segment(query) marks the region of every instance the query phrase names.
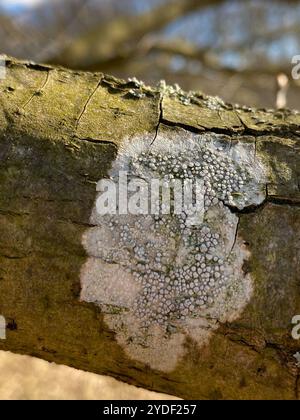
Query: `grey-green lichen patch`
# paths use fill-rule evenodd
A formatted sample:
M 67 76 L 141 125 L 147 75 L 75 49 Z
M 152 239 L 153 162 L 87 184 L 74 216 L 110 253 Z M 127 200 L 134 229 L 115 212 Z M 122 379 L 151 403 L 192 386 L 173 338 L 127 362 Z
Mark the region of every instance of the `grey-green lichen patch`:
M 191 91 L 187 92 L 185 91 L 176 83 L 173 85 L 168 85 L 165 80 L 161 80 L 154 88 L 146 85 L 143 81 L 141 81 L 134 77 L 127 80 L 135 85 L 131 90 L 130 88 L 129 94 L 137 98 L 143 98 L 147 93 L 151 93 L 155 92 L 160 94 L 161 96 L 165 96 L 176 99 L 184 105 L 199 104 L 201 103 L 211 110 L 219 110 L 228 108 L 228 106 L 221 98 L 214 96 L 207 96 L 200 92 Z
M 170 211 L 164 213 L 162 206 L 156 214 L 113 214 L 99 215 L 96 203 L 92 210 L 91 223 L 96 226 L 87 230 L 83 237 L 83 244 L 89 257 L 81 272 L 81 299 L 99 305 L 105 312 L 104 317 L 110 328 L 115 331 L 117 340 L 132 358 L 148 364 L 153 368 L 168 371 L 174 369 L 178 359 L 184 355 L 184 340 L 188 334 L 202 346 L 206 344 L 219 323 L 232 321 L 240 315 L 252 296 L 253 284 L 250 275 L 243 272 L 243 263 L 250 255 L 238 233 L 238 215 L 232 212 L 231 207 L 241 210 L 247 206 L 260 204 L 265 198 L 266 173 L 263 166 L 242 140 L 231 146 L 222 135 L 210 134 L 197 135 L 182 131 L 178 133 L 159 134 L 153 144 L 149 137 L 141 137 L 125 142 L 116 159 L 110 172 L 111 179 L 117 185 L 120 180 L 120 171 L 128 173 L 128 179 L 141 179 L 150 187 L 152 179 L 160 179 L 162 187 L 161 195 L 165 186 L 175 185 L 178 180 L 198 180 L 201 188 L 200 195 L 203 205 L 190 208 L 182 208 L 181 212 L 174 212 L 176 202 L 171 202 Z M 109 305 L 123 310 L 106 311 Z M 98 191 L 97 201 L 104 191 Z

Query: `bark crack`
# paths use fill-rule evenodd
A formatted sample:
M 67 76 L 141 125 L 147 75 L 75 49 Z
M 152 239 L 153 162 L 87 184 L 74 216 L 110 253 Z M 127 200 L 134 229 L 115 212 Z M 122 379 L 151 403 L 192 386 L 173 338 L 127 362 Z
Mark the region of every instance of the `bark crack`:
M 268 191 L 268 184 L 266 184 L 266 201 L 277 205 L 287 205 L 296 207 L 300 207 L 300 199 L 298 200 L 296 199 L 295 201 L 293 198 L 287 197 L 282 196 L 270 195 Z
M 235 114 L 239 120 L 241 125 L 242 125 L 244 131 L 247 131 L 248 127 L 246 126 L 244 122 L 240 116 L 238 112 L 235 112 Z
M 238 232 L 240 224 L 240 217 L 238 217 L 238 219 L 236 227 L 234 239 L 230 252 L 230 254 L 232 253 L 236 244 L 238 235 Z
M 33 93 L 29 99 L 25 102 L 21 108 L 24 110 L 28 107 L 31 102 L 36 96 L 41 95 L 43 91 L 47 85 L 49 81 L 50 75 L 51 68 L 50 70 L 49 68 L 46 72 L 45 80 L 43 82 L 40 88 Z
M 156 140 L 158 135 L 159 130 L 161 122 L 163 121 L 163 101 L 164 97 L 163 93 L 160 93 L 159 100 L 158 108 L 159 112 L 158 121 L 156 128 L 154 137 L 150 145 L 150 148 Z
M 96 86 L 93 90 L 88 96 L 88 97 L 80 113 L 75 122 L 75 132 L 77 132 L 79 125 L 81 119 L 85 113 L 89 104 L 96 93 L 103 79 L 103 76 L 101 76 L 100 81 L 99 79 Z
M 284 138 L 289 139 L 293 136 L 299 136 L 299 132 L 295 131 L 290 127 L 283 126 L 273 127 L 268 130 L 258 131 L 252 128 L 247 127 L 245 124 L 243 125 L 244 129 L 240 131 L 238 131 L 231 127 L 222 128 L 220 127 L 210 127 L 210 128 L 199 125 L 197 127 L 184 123 L 177 122 L 173 121 L 163 118 L 161 122 L 167 126 L 176 127 L 182 128 L 193 133 L 200 134 L 204 132 L 211 133 L 229 135 L 237 135 L 252 136 L 257 138 L 264 137 L 272 135 L 277 135 L 284 140 Z
M 74 135 L 73 137 L 75 140 L 88 142 L 93 144 L 100 145 L 110 145 L 117 149 L 117 146 L 115 142 L 111 140 L 100 139 L 87 137 L 85 138 Z
M 300 207 L 300 201 L 296 199 L 296 200 L 293 199 L 288 197 L 280 196 L 270 196 L 268 193 L 268 184 L 266 184 L 265 189 L 265 197 L 263 201 L 259 204 L 252 204 L 241 209 L 238 208 L 230 205 L 223 200 L 220 200 L 223 204 L 226 207 L 233 213 L 243 215 L 241 214 L 246 214 L 253 213 L 260 209 L 264 208 L 268 203 L 271 203 L 277 205 L 284 205 L 296 207 Z
M 30 215 L 30 213 L 28 212 L 16 212 L 9 210 L 0 209 L 0 215 L 9 216 L 17 217 L 21 217 Z

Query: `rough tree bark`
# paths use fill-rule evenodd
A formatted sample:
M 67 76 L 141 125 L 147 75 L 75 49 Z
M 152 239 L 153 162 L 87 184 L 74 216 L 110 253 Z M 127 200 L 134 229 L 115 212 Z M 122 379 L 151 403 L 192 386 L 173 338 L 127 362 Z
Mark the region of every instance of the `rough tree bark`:
M 300 160 L 299 155 L 300 113 L 288 111 L 259 110 L 229 105 L 200 94 L 187 95 L 175 88 L 147 88 L 135 81 L 122 81 L 100 74 L 75 72 L 7 59 L 7 78 L 0 82 L 0 180 L 0 314 L 7 319 L 7 340 L 0 340 L 0 349 L 34 356 L 93 372 L 110 375 L 129 383 L 186 398 L 206 399 L 253 398 L 295 399 L 299 397 L 299 372 L 294 355 L 299 350 L 300 344 L 291 337 L 291 320 L 300 310 L 299 230 L 300 226 Z M 250 154 L 264 162 L 268 173 L 263 203 L 239 209 L 230 208 L 239 219 L 237 231 L 251 253 L 243 265 L 243 273 L 250 273 L 254 283 L 254 293 L 239 317 L 231 322 L 220 322 L 207 343 L 201 346 L 187 334 L 184 341 L 184 350 L 173 369 L 165 371 L 153 368 L 150 363 L 142 362 L 129 355 L 116 339 L 115 333 L 105 321 L 100 306 L 80 300 L 80 271 L 87 258 L 82 242 L 82 236 L 91 225 L 90 218 L 96 195 L 95 184 L 107 174 L 124 139 L 147 135 L 156 140 L 161 132 L 165 135 L 199 133 L 221 134 L 230 147 L 240 142 L 247 145 Z

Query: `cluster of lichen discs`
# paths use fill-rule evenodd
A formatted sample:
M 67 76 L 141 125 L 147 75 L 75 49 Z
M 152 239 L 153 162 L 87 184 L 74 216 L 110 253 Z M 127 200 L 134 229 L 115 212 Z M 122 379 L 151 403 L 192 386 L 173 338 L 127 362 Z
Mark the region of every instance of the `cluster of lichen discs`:
M 181 152 L 175 155 L 151 152 L 143 152 L 136 158 L 132 162 L 131 168 L 136 175 L 143 175 L 145 167 L 158 174 L 168 183 L 175 179 L 188 180 L 203 179 L 205 187 L 206 201 L 207 207 L 216 202 L 215 197 L 229 204 L 233 201 L 236 195 L 241 195 L 246 184 L 250 177 L 247 169 L 241 167 L 234 162 L 230 157 L 225 155 L 221 148 L 215 151 L 206 148 L 189 151 Z M 244 200 L 247 201 L 246 195 Z
M 183 209 L 182 214 L 132 216 L 122 223 L 119 216 L 110 216 L 109 226 L 115 242 L 112 252 L 116 254 L 114 260 L 118 262 L 120 249 L 124 254 L 123 262 L 140 286 L 140 292 L 131 309 L 145 327 L 155 323 L 166 326 L 171 322 L 195 317 L 212 307 L 218 298 L 226 295 L 236 280 L 231 268 L 231 256 L 226 250 L 221 226 L 227 220 L 221 220 L 218 224 L 213 226 L 204 218 L 202 224 L 191 226 L 187 223 L 188 216 Z M 223 153 L 216 152 L 206 149 L 195 154 L 180 153 L 176 156 L 170 154 L 142 153 L 131 161 L 130 167 L 133 175 L 145 178 L 145 173 L 149 173 L 166 181 L 202 178 L 204 191 L 204 212 L 212 208 L 222 208 L 224 202 L 230 202 L 235 193 L 241 193 L 248 178 L 248 173 Z

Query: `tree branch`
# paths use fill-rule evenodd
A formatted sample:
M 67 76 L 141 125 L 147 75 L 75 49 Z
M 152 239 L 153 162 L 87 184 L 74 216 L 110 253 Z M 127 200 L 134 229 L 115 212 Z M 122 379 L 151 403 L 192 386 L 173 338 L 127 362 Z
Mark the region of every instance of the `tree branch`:
M 290 111 L 259 110 L 225 104 L 219 99 L 161 84 L 158 88 L 147 87 L 135 80 L 124 81 L 100 74 L 82 73 L 7 59 L 7 78 L 0 83 L 0 262 L 1 266 L 0 297 L 0 313 L 7 321 L 6 340 L 0 340 L 0 349 L 26 354 L 101 374 L 107 374 L 136 385 L 186 398 L 225 399 L 296 399 L 295 384 L 300 374 L 294 356 L 300 345 L 291 336 L 291 319 L 300 312 L 299 269 L 300 192 L 299 187 L 300 113 Z M 161 308 L 150 326 L 137 327 L 136 321 L 128 323 L 131 311 L 156 308 L 155 303 L 148 307 L 143 300 L 137 307 L 126 303 L 135 289 L 124 266 L 132 267 L 134 259 L 129 239 L 126 248 L 130 259 L 110 261 L 111 253 L 104 257 L 96 253 L 123 251 L 122 240 L 112 247 L 111 238 L 119 232 L 117 225 L 107 237 L 107 226 L 91 216 L 95 203 L 97 182 L 111 174 L 112 166 L 118 165 L 118 153 L 123 150 L 123 158 L 139 150 L 143 145 L 152 147 L 146 150 L 146 165 L 150 162 L 147 155 L 151 151 L 152 160 L 158 158 L 157 150 L 195 162 L 194 168 L 213 152 L 220 164 L 225 157 L 232 177 L 237 164 L 246 173 L 241 193 L 229 200 L 222 198 L 208 211 L 205 226 L 213 226 L 222 233 L 218 238 L 224 242 L 220 252 L 228 249 L 229 263 L 237 282 L 223 298 L 204 309 L 189 306 L 192 319 L 179 307 L 179 317 L 158 323 Z M 150 229 L 143 225 L 145 219 L 140 217 L 141 228 L 134 240 L 147 244 L 153 239 Z M 206 244 L 199 252 L 212 270 L 216 263 L 209 258 Z M 159 249 L 166 247 L 171 253 L 172 235 L 160 242 Z M 169 224 L 154 229 L 161 229 L 159 237 L 163 239 Z M 172 264 L 173 270 L 185 255 L 183 251 Z M 249 199 L 247 203 L 237 205 L 242 193 Z M 193 282 L 205 281 L 206 276 L 197 274 Z M 174 253 L 181 250 L 176 233 Z M 89 289 L 98 295 L 96 302 L 89 294 Z M 186 303 L 191 298 L 183 294 L 179 298 Z M 90 289 L 86 286 L 97 280 L 97 287 Z M 197 157 L 203 147 L 207 156 Z M 172 257 L 168 252 L 160 259 Z M 148 264 L 157 264 L 152 257 Z M 171 283 L 174 294 L 177 286 Z

